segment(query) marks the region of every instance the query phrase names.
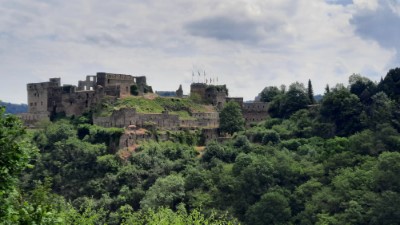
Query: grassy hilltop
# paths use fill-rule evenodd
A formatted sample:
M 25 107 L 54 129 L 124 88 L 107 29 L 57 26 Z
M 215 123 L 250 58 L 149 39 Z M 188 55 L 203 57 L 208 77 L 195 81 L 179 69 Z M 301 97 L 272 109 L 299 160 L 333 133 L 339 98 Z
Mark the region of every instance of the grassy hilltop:
M 123 108 L 135 108 L 138 113 L 161 113 L 165 110 L 168 110 L 170 114 L 177 114 L 182 118 L 189 119 L 191 118 L 190 114 L 194 112 L 211 112 L 215 111 L 214 107 L 207 105 L 196 103 L 192 99 L 188 98 L 175 98 L 157 97 L 153 95 L 147 95 L 143 97 L 139 96 L 131 96 L 117 100 L 116 102 L 107 101 L 102 103 L 100 109 L 96 111 L 96 114 L 100 116 L 108 116 L 112 114 L 112 112 Z

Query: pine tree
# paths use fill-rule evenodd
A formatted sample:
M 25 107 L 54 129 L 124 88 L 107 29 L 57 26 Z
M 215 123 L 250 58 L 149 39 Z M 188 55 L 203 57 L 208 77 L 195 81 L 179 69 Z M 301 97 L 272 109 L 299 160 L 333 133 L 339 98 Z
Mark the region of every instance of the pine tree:
M 315 104 L 315 102 L 313 90 L 311 81 L 309 78 L 308 85 L 308 90 L 307 88 L 308 93 L 308 97 L 310 101 L 310 104 Z
M 330 93 L 330 88 L 328 83 L 325 88 L 325 94 L 326 94 Z

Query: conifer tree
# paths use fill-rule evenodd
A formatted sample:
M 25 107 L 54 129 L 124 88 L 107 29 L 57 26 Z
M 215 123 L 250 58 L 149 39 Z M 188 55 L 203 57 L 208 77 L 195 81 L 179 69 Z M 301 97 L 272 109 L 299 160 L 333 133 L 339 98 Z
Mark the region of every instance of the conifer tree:
M 325 94 L 326 94 L 330 93 L 330 88 L 328 83 L 325 88 Z
M 310 104 L 315 104 L 315 102 L 313 90 L 311 81 L 309 78 L 308 85 L 308 90 L 307 88 L 308 93 L 308 97 L 310 101 Z

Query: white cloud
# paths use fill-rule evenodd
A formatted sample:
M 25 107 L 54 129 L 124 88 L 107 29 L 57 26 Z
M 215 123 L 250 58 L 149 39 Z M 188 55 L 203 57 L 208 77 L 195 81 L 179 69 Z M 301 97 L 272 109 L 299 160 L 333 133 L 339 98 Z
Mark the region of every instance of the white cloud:
M 25 83 L 44 81 L 51 77 L 61 77 L 64 82 L 75 84 L 86 75 L 102 71 L 147 76 L 149 84 L 156 90 L 175 90 L 182 82 L 184 91 L 188 92 L 192 77 L 191 72 L 193 66 L 200 67 L 213 77 L 219 76 L 219 83 L 226 83 L 232 96 L 243 96 L 247 99 L 252 99 L 266 86 L 272 85 L 289 84 L 296 81 L 305 82 L 311 77 L 315 92 L 322 92 L 326 84 L 346 83 L 349 75 L 353 73 L 361 73 L 375 80 L 384 75 L 391 66 L 399 48 L 390 42 L 386 45 L 382 45 L 384 38 L 377 37 L 369 38 L 360 31 L 360 24 L 368 19 L 359 15 L 373 15 L 380 12 L 378 2 L 358 0 L 348 1 L 300 0 L 296 1 L 282 0 L 254 0 L 248 1 L 240 0 L 218 1 L 209 0 L 190 2 L 182 0 L 164 1 L 131 1 L 123 0 L 115 2 L 41 0 L 32 1 L 14 0 L 0 0 L 0 77 L 4 79 L 0 87 L 0 99 L 15 102 L 24 102 L 26 98 Z M 386 24 L 385 27 L 400 25 L 398 21 L 394 24 Z M 356 24 L 354 18 L 359 18 Z

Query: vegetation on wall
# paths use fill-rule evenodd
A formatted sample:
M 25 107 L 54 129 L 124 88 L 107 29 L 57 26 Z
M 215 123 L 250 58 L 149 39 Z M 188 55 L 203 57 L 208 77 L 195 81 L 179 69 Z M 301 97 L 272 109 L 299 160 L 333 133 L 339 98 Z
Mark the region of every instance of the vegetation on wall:
M 184 98 L 171 98 L 157 97 L 153 99 L 142 97 L 137 97 L 132 96 L 120 99 L 115 102 L 104 102 L 101 108 L 97 110 L 97 114 L 105 116 L 106 115 L 110 115 L 114 111 L 123 108 L 135 108 L 138 113 L 161 113 L 166 110 L 172 114 L 176 114 L 183 118 L 191 118 L 190 115 L 193 112 L 209 112 L 214 110 L 213 107 L 197 103 L 196 103 L 190 99 Z
M 228 90 L 226 86 L 227 85 L 207 85 L 206 91 L 207 93 L 214 92 L 222 92 L 226 93 L 227 97 L 229 94 Z

